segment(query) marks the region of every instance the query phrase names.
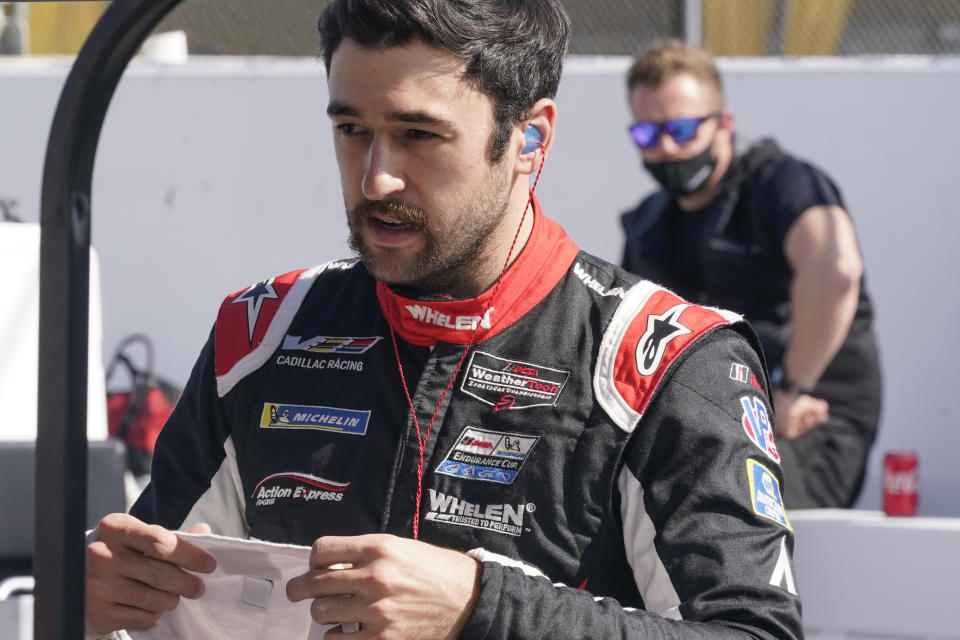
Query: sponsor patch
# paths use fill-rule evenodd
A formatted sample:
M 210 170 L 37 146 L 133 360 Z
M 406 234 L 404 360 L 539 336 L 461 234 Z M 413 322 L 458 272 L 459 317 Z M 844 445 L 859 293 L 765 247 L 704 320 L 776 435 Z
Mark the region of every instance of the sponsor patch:
M 279 355 L 276 359 L 276 365 L 319 370 L 333 370 L 353 372 L 363 372 L 363 361 L 358 359 L 346 358 L 317 358 L 302 356 Z
M 471 356 L 467 371 L 461 384 L 461 391 L 493 407 L 495 411 L 555 405 L 570 375 L 569 371 L 565 371 L 524 362 L 502 358 L 482 351 L 476 351 Z
M 361 354 L 366 352 L 381 340 L 383 336 L 357 337 L 337 337 L 320 335 L 305 339 L 300 336 L 287 335 L 282 346 L 282 350 L 299 350 L 322 354 Z
M 506 484 L 512 483 L 533 447 L 539 441 L 539 436 L 535 436 L 487 431 L 472 427 L 466 427 L 437 469 L 436 473 L 467 479 Z
M 773 461 L 779 463 L 780 457 L 775 444 L 774 435 L 767 408 L 761 399 L 751 396 L 742 396 L 740 401 L 744 411 L 742 418 L 742 423 L 744 430 L 750 439 Z
M 260 427 L 275 429 L 312 429 L 359 435 L 365 435 L 371 411 L 317 406 L 294 405 L 275 403 L 265 403 L 261 417 Z
M 774 521 L 792 531 L 792 528 L 787 518 L 786 510 L 781 495 L 779 484 L 774 474 L 761 464 L 749 458 L 746 462 L 747 474 L 749 482 L 751 499 L 754 512 L 760 516 Z
M 755 388 L 762 393 L 764 397 L 767 397 L 767 392 L 753 373 L 750 373 L 750 384 Z
M 422 323 L 455 330 L 476 330 L 478 326 L 484 329 L 491 329 L 491 317 L 494 307 L 487 308 L 483 316 L 469 315 L 451 315 L 445 314 L 427 305 L 413 304 L 404 306 L 411 318 Z
M 574 273 L 584 285 L 602 297 L 616 296 L 623 300 L 625 293 L 622 287 L 606 288 L 585 270 L 578 260 L 574 265 Z
M 691 333 L 690 329 L 678 321 L 679 316 L 691 305 L 682 303 L 675 305 L 659 315 L 652 314 L 648 316 L 646 329 L 637 344 L 635 355 L 637 370 L 642 376 L 649 376 L 655 373 L 659 367 L 668 344 L 677 337 Z
M 525 514 L 533 513 L 536 509 L 534 503 L 522 504 L 489 504 L 483 505 L 469 502 L 429 488 L 429 510 L 425 517 L 428 521 L 487 530 L 519 537 L 523 531 L 523 523 Z
M 749 381 L 751 374 L 749 367 L 745 365 L 737 363 L 732 363 L 729 375 L 731 379 L 744 383 Z
M 779 587 L 787 591 L 793 595 L 798 596 L 792 569 L 790 562 L 789 555 L 786 548 L 786 536 L 781 538 L 780 549 L 777 562 L 768 584 Z
M 290 500 L 300 500 L 306 503 L 317 501 L 325 501 L 340 502 L 350 483 L 337 482 L 312 475 L 296 472 L 282 472 L 269 475 L 261 480 L 255 487 L 250 497 L 255 500 L 255 506 L 275 506 L 279 501 Z

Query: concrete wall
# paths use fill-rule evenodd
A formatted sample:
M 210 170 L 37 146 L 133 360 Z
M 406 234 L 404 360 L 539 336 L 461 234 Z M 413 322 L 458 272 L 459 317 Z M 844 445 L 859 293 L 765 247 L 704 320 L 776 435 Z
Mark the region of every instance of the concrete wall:
M 271 274 L 348 255 L 338 179 L 325 115 L 326 93 L 322 68 L 312 59 L 196 61 L 180 68 L 135 64 L 119 86 L 101 138 L 93 189 L 93 241 L 101 257 L 106 357 L 120 338 L 134 330 L 149 333 L 157 343 L 159 373 L 183 383 L 223 296 Z M 960 219 L 953 210 L 960 193 L 955 155 L 960 143 L 956 106 L 960 100 L 960 60 L 943 58 L 854 60 L 731 60 L 723 63 L 730 102 L 743 137 L 774 135 L 789 149 L 813 160 L 839 180 L 857 226 L 877 314 L 885 376 L 886 401 L 880 435 L 859 507 L 879 507 L 881 453 L 889 448 L 914 447 L 920 457 L 922 513 L 960 515 L 960 475 L 953 460 L 960 450 L 960 421 L 952 393 L 960 344 L 952 323 L 960 314 L 955 278 L 960 264 Z M 582 248 L 617 262 L 623 242 L 616 215 L 652 188 L 625 133 L 629 119 L 622 79 L 628 60 L 579 58 L 569 61 L 558 98 L 560 117 L 557 146 L 547 163 L 537 192 L 547 212 L 565 226 Z M 0 198 L 16 197 L 22 217 L 36 221 L 46 136 L 67 67 L 65 62 L 4 61 L 0 68 Z

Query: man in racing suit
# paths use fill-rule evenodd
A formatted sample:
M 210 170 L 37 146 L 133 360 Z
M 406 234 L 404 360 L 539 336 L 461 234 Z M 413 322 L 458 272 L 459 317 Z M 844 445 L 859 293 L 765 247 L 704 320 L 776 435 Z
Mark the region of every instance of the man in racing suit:
M 326 638 L 529 638 L 686 637 L 801 638 L 800 603 L 791 565 L 792 531 L 781 501 L 781 480 L 759 348 L 753 332 L 735 314 L 699 307 L 583 252 L 540 210 L 526 183 L 554 142 L 556 108 L 553 101 L 567 30 L 567 17 L 554 1 L 473 3 L 467 8 L 426 0 L 333 2 L 321 20 L 334 132 L 353 244 L 361 257 L 270 278 L 227 297 L 176 410 L 158 440 L 150 485 L 129 515 L 107 516 L 88 547 L 87 621 L 91 633 L 148 627 L 182 598 L 199 596 L 203 580 L 185 571 L 210 572 L 212 559 L 168 531 L 207 524 L 218 534 L 313 546 L 308 567 L 285 585 L 290 600 L 310 600 L 315 622 L 359 621 L 357 634 L 328 631 Z M 503 33 L 529 28 L 541 45 L 527 56 L 554 69 L 553 77 L 522 106 L 498 146 L 496 106 L 490 97 L 462 79 L 491 65 L 469 65 L 454 43 L 425 31 L 451 24 L 471 48 L 481 32 L 498 44 Z M 754 372 L 756 384 L 743 382 L 742 369 Z M 530 126 L 540 133 L 530 148 Z M 470 135 L 482 123 L 486 136 Z

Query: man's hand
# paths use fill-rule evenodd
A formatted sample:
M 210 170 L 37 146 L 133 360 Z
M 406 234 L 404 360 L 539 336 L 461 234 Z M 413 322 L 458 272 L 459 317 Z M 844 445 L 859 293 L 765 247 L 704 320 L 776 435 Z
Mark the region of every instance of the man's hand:
M 796 395 L 775 389 L 774 396 L 774 405 L 777 433 L 779 437 L 786 439 L 796 438 L 825 422 L 829 416 L 829 406 L 828 401 L 805 394 Z
M 152 628 L 163 612 L 174 609 L 179 603 L 180 597 L 197 598 L 203 593 L 203 581 L 182 569 L 208 573 L 215 569 L 216 563 L 212 556 L 179 538 L 173 533 L 157 525 L 149 525 L 128 514 L 116 513 L 103 517 L 94 534 L 94 541 L 86 548 L 86 626 L 91 631 L 102 634 L 120 629 L 141 630 Z M 203 523 L 189 529 L 193 533 L 210 533 L 210 528 Z
M 310 571 L 288 581 L 287 596 L 294 602 L 312 597 L 311 614 L 316 623 L 325 624 L 360 622 L 360 631 L 352 633 L 330 630 L 324 640 L 361 640 L 384 637 L 414 640 L 429 638 L 440 640 L 456 638 L 472 611 L 477 595 L 479 565 L 475 560 L 462 553 L 417 541 L 384 534 L 373 534 L 353 537 L 322 537 L 314 543 L 310 557 Z

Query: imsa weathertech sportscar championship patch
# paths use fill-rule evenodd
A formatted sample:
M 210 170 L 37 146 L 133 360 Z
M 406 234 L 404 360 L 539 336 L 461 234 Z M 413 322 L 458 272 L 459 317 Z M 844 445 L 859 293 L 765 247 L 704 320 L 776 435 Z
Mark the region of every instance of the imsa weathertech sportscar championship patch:
M 265 403 L 261 417 L 260 427 L 274 429 L 312 429 L 359 435 L 365 435 L 370 415 L 370 410 L 357 410 L 318 406 L 294 405 L 275 403 Z
M 471 427 L 467 427 L 435 471 L 438 473 L 463 478 L 511 485 L 530 451 L 539 440 L 539 436 L 534 436 L 486 431 Z
M 750 494 L 754 512 L 760 516 L 774 521 L 792 531 L 792 527 L 788 521 L 778 482 L 775 476 L 761 464 L 751 459 L 747 459 L 746 466 L 750 489 Z
M 472 356 L 461 386 L 462 391 L 484 403 L 495 407 L 495 411 L 555 405 L 559 396 L 569 377 L 569 372 L 524 362 L 502 358 L 482 351 L 475 351 Z

